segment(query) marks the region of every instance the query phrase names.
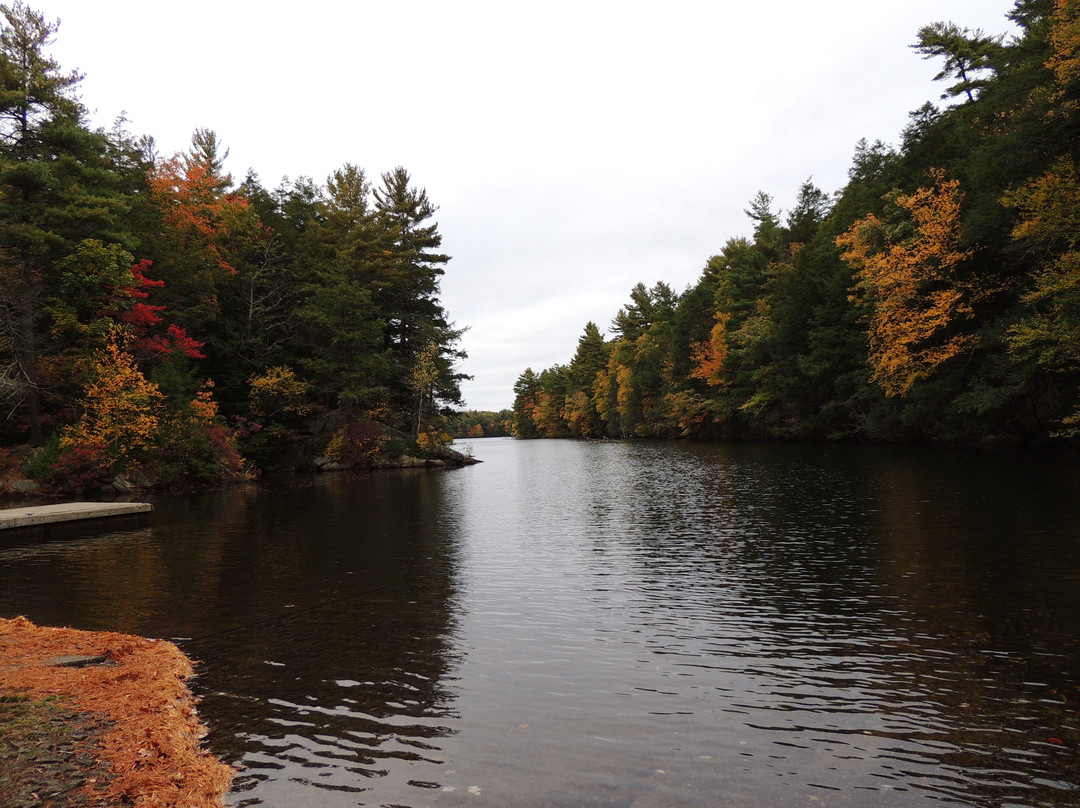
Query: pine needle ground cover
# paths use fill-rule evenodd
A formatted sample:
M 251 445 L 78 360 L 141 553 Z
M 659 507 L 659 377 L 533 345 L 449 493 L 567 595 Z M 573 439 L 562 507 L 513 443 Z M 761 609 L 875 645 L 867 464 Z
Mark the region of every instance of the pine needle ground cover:
M 21 617 L 12 620 L 0 619 L 0 758 L 4 763 L 0 783 L 3 804 L 17 806 L 22 801 L 41 806 L 136 806 L 140 808 L 209 808 L 222 805 L 233 771 L 198 745 L 206 730 L 197 717 L 195 702 L 185 683 L 194 672 L 188 658 L 172 643 L 117 633 L 41 627 Z M 86 658 L 102 660 L 93 664 L 77 664 Z

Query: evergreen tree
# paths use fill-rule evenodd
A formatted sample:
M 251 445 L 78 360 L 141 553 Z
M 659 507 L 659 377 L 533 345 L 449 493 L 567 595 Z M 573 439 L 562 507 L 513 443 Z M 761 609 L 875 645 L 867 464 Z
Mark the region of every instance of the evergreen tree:
M 299 312 L 310 351 L 301 361 L 316 388 L 323 392 L 327 405 L 373 410 L 388 405 L 388 386 L 395 372 L 384 340 L 386 327 L 383 314 L 376 300 L 384 272 L 387 235 L 370 200 L 371 188 L 364 171 L 353 164 L 347 164 L 328 177 L 325 199 L 320 206 L 320 220 L 315 229 L 318 259 L 311 268 L 311 275 L 303 290 L 304 303 Z
M 789 243 L 802 245 L 810 241 L 831 209 L 831 202 L 828 195 L 814 184 L 810 178 L 800 186 L 795 205 L 786 219 L 786 239 Z
M 437 346 L 438 380 L 434 387 L 434 399 L 449 404 L 461 404 L 460 381 L 466 377 L 455 370 L 455 363 L 466 356 L 456 346 L 463 332 L 450 323 L 439 299 L 440 280 L 451 257 L 438 251 L 443 241 L 437 225 L 432 219 L 438 208 L 430 202 L 425 188 L 415 188 L 407 171 L 400 166 L 382 175 L 382 186 L 374 189 L 375 209 L 385 232 L 385 262 L 372 297 L 384 319 L 384 347 L 395 368 L 392 388 L 398 400 L 409 397 L 407 381 L 420 352 L 431 342 Z
M 989 80 L 982 74 L 992 70 L 1001 50 L 1002 37 L 986 37 L 980 29 L 972 31 L 952 23 L 937 22 L 921 27 L 918 33 L 918 43 L 912 46 L 927 59 L 945 57 L 945 65 L 935 77 L 935 81 L 952 77 L 958 79 L 957 83 L 947 88 L 943 98 L 954 97 L 964 92 L 970 102 L 975 99 L 975 92 L 986 86 Z
M 620 338 L 632 341 L 646 331 L 656 322 L 669 319 L 674 313 L 678 297 L 667 283 L 661 281 L 650 288 L 639 282 L 630 291 L 630 302 L 622 307 L 612 323 L 611 330 Z
M 577 349 L 569 367 L 573 384 L 578 389 L 590 389 L 595 380 L 597 373 L 602 370 L 607 360 L 607 349 L 606 344 L 596 324 L 590 320 L 586 325 L 581 336 L 578 341 Z
M 539 436 L 539 431 L 534 419 L 534 413 L 538 404 L 538 397 L 542 389 L 539 377 L 534 372 L 531 368 L 526 368 L 516 381 L 514 385 L 513 425 L 514 435 L 523 438 L 533 438 Z
M 233 413 L 247 411 L 244 400 L 251 377 L 277 367 L 294 365 L 303 351 L 299 310 L 302 303 L 301 290 L 310 274 L 316 246 L 308 224 L 316 220 L 313 185 L 307 184 L 286 185 L 274 192 L 265 190 L 251 171 L 237 192 L 260 224 L 253 232 L 258 234 L 237 261 L 236 274 L 223 280 L 219 301 L 220 313 L 213 325 L 214 340 L 208 347 L 211 367 L 224 408 Z
M 116 176 L 109 161 L 107 141 L 102 134 L 89 131 L 83 123 L 84 111 L 74 92 L 81 77 L 76 73 L 65 73 L 45 52 L 59 25 L 46 22 L 42 15 L 18 2 L 0 7 L 0 151 L 0 315 L 4 334 L 4 348 L 12 360 L 4 375 L 6 393 L 24 408 L 32 441 L 43 441 L 41 393 L 48 380 L 41 377 L 39 360 L 43 344 L 41 328 L 43 302 L 54 294 L 58 279 L 51 268 L 84 238 L 95 237 L 106 243 L 124 241 L 118 218 L 126 203 L 116 193 Z

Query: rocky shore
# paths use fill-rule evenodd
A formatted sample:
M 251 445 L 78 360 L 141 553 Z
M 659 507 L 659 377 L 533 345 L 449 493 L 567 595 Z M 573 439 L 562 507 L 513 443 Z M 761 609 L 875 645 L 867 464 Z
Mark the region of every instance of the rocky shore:
M 233 771 L 199 746 L 206 730 L 197 717 L 194 699 L 185 683 L 194 674 L 190 660 L 172 643 L 116 633 L 41 627 L 21 617 L 10 620 L 0 619 L 0 804 L 8 808 L 110 808 L 217 808 L 223 805 Z
M 363 462 L 349 463 L 335 460 L 326 456 L 315 457 L 310 467 L 317 472 L 340 471 L 388 470 L 422 468 L 458 468 L 482 462 L 468 454 L 460 452 L 448 446 L 439 446 L 433 457 L 418 457 L 406 454 L 381 456 Z
M 448 446 L 440 446 L 431 457 L 419 457 L 411 455 L 383 455 L 356 462 L 350 462 L 319 454 L 292 459 L 288 464 L 267 468 L 267 473 L 316 473 L 349 471 L 358 472 L 413 469 L 451 469 L 477 464 L 482 461 Z M 50 482 L 13 477 L 5 479 L 0 470 L 0 502 L 9 501 L 16 502 L 48 500 L 72 496 L 72 488 L 61 479 Z M 76 493 L 106 500 L 123 499 L 159 490 L 154 481 L 141 472 L 130 474 L 119 474 L 101 481 L 94 488 Z

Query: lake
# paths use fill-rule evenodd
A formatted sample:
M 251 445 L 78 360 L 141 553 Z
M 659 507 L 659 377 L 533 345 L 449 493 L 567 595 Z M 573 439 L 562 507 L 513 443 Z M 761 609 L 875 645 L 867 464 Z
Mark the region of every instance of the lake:
M 469 442 L 482 464 L 458 470 L 286 477 L 200 496 L 157 498 L 152 527 L 87 538 L 0 548 L 0 616 L 171 638 L 202 665 L 194 682 L 212 750 L 241 769 L 230 797 L 235 806 L 425 806 L 786 808 L 790 806 L 1073 806 L 1080 801 L 1080 463 L 1043 455 L 985 454 L 912 447 L 482 440 Z

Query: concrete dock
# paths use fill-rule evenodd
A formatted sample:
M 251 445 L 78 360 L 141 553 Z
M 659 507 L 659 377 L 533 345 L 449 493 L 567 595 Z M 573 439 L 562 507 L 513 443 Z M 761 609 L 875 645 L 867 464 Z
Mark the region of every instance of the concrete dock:
M 153 507 L 148 503 L 114 502 L 72 502 L 66 503 L 0 509 L 0 531 L 10 529 L 44 527 L 53 525 L 101 520 L 128 519 L 135 517 L 147 518 Z

